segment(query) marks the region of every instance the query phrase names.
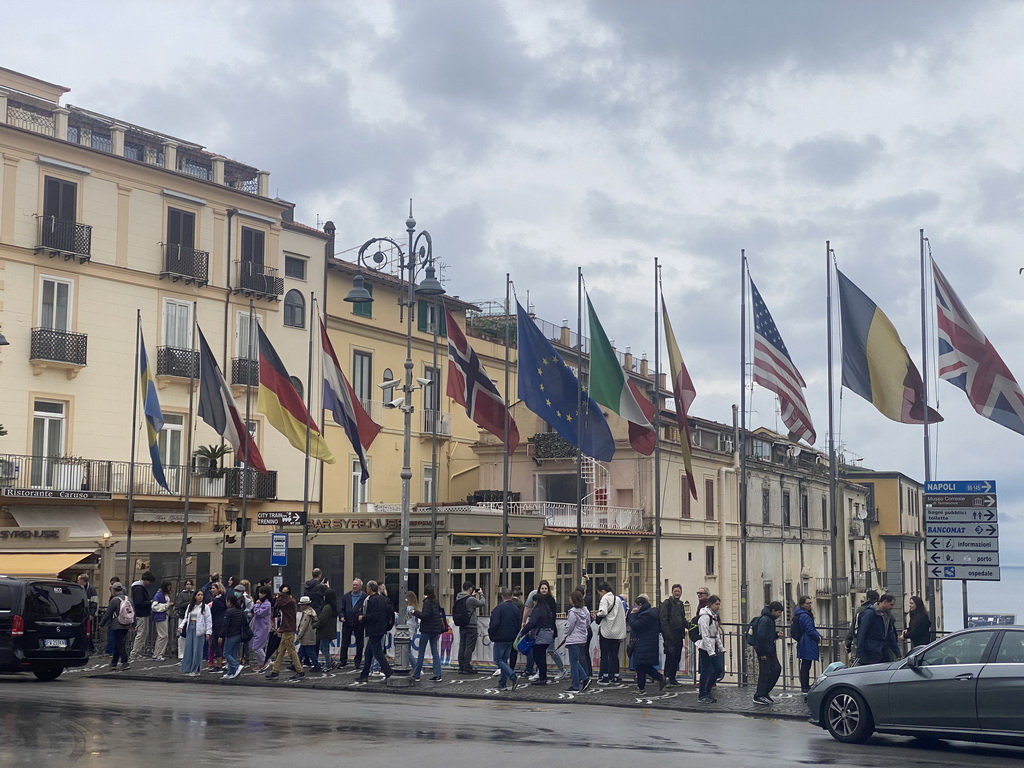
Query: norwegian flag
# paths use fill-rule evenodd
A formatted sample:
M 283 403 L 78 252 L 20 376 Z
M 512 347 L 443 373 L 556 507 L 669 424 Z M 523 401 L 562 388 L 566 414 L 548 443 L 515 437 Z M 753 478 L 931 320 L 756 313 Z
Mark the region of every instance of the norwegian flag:
M 520 438 L 516 423 L 505 406 L 504 401 L 449 311 L 445 310 L 449 345 L 449 362 L 447 395 L 456 402 L 464 406 L 470 419 L 506 443 L 507 452 L 510 456 L 519 444 Z
M 938 376 L 963 389 L 976 412 L 1020 434 L 1024 434 L 1024 394 L 1004 362 L 965 308 L 933 260 L 932 261 L 936 298 L 939 352 L 938 359 Z
M 772 317 L 754 283 L 750 281 L 753 304 L 754 322 L 753 381 L 779 395 L 782 420 L 790 431 L 791 436 L 813 445 L 816 437 L 803 391 L 805 383 L 791 358 Z

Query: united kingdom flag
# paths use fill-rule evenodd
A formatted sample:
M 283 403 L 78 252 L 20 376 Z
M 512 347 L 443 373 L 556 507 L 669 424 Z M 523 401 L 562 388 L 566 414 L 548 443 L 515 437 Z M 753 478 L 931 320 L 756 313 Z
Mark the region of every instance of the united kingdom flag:
M 448 310 L 446 310 L 447 331 L 449 342 L 449 363 L 447 395 L 465 408 L 467 414 L 471 420 L 493 434 L 505 443 L 507 452 L 511 456 L 520 441 L 518 429 L 501 396 L 482 365 L 476 353 L 468 343 L 463 333 Z
M 1020 434 L 1024 434 L 1024 394 L 1002 359 L 963 305 L 933 260 L 932 264 L 936 296 L 939 352 L 938 361 L 938 373 L 940 377 L 963 389 L 976 412 Z

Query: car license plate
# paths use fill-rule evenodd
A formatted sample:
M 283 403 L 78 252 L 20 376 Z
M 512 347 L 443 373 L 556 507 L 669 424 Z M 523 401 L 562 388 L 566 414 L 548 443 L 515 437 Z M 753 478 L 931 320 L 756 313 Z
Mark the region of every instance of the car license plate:
M 44 647 L 49 648 L 67 648 L 67 639 L 44 639 L 43 643 Z

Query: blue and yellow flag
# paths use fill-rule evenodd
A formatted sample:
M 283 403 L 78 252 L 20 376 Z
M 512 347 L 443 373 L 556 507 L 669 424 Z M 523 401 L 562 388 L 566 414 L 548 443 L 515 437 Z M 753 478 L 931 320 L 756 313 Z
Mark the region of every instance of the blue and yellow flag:
M 148 359 L 143 337 L 140 332 L 139 369 L 139 381 L 143 402 L 143 409 L 146 422 L 149 448 L 152 464 L 152 471 L 155 479 L 159 485 L 170 492 L 164 473 L 159 453 L 158 437 L 164 423 L 162 412 L 158 400 L 155 383 Z

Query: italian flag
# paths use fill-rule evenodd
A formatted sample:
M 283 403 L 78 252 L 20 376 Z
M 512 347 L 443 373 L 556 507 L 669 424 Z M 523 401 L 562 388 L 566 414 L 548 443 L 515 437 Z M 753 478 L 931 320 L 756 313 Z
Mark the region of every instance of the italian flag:
M 640 392 L 638 387 L 626 378 L 625 372 L 616 357 L 611 344 L 598 318 L 588 295 L 587 302 L 590 336 L 590 396 L 596 402 L 607 407 L 629 422 L 630 443 L 636 451 L 649 456 L 655 448 L 655 436 L 650 420 L 653 416 L 653 406 Z

